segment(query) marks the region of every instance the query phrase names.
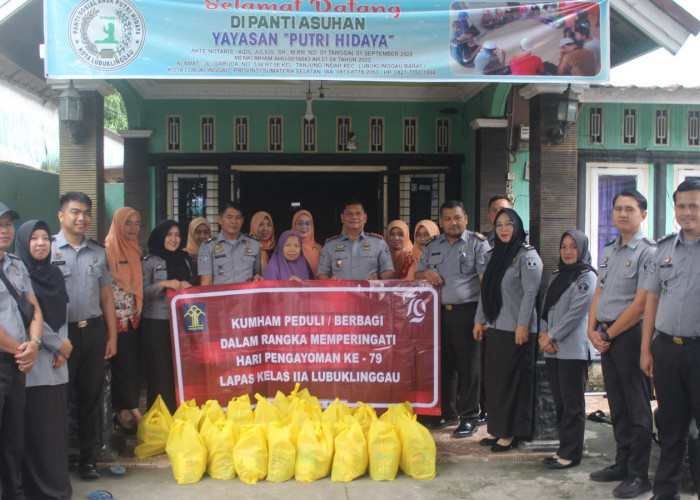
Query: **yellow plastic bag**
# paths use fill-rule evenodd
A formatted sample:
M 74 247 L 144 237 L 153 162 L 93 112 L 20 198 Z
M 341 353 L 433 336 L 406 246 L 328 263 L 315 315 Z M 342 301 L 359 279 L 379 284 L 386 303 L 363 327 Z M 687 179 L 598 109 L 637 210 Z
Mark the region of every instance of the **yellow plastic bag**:
M 208 418 L 210 421 L 215 422 L 220 419 L 224 419 L 225 417 L 224 411 L 217 400 L 207 400 L 205 404 L 201 408 L 204 417 Z
M 353 413 L 353 417 L 357 420 L 361 427 L 363 431 L 365 438 L 367 438 L 371 424 L 377 419 L 376 413 L 373 407 L 358 401 L 354 409 Z
M 348 482 L 365 474 L 368 464 L 368 450 L 366 440 L 359 423 L 351 415 L 346 415 L 336 425 L 338 430 L 334 442 L 334 455 L 332 464 L 331 479 L 336 482 Z
M 297 451 L 295 467 L 295 477 L 297 481 L 306 482 L 311 482 L 324 477 L 329 474 L 332 462 L 333 452 L 333 438 L 329 423 L 321 423 L 307 420 L 300 430 L 297 441 Z
M 156 455 L 165 452 L 165 448 L 172 423 L 172 418 L 167 407 L 159 394 L 150 409 L 144 414 L 139 423 L 137 431 L 137 438 L 139 443 L 134 450 L 134 454 L 140 458 L 144 458 Z
M 260 480 L 264 479 L 267 474 L 268 454 L 264 426 L 256 424 L 250 424 L 243 427 L 234 447 L 233 454 L 234 463 L 236 472 L 242 481 L 249 484 L 255 484 Z
M 375 420 L 371 425 L 368 438 L 369 468 L 372 479 L 378 481 L 389 480 L 394 480 L 397 473 L 400 461 L 401 445 L 394 425 L 390 423 L 380 420 Z
M 207 472 L 209 476 L 215 479 L 232 479 L 236 476 L 233 458 L 233 451 L 236 439 L 234 425 L 232 421 L 221 419 L 213 422 L 207 418 L 204 422 L 200 431 L 200 434 L 203 438 L 207 448 Z
M 399 420 L 398 427 L 401 444 L 401 448 L 400 467 L 403 472 L 415 479 L 422 479 L 426 480 L 435 478 L 436 464 L 436 445 L 432 436 L 426 427 L 418 422 L 415 415 L 411 418 L 404 415 Z
M 253 412 L 248 394 L 239 397 L 235 397 L 230 400 L 227 407 L 226 414 L 227 419 L 233 421 L 236 432 L 240 435 L 242 427 L 253 423 Z
M 278 390 L 274 398 L 272 403 L 274 407 L 275 407 L 282 418 L 286 416 L 288 412 L 290 404 L 289 400 L 285 394 Z
M 170 461 L 174 477 L 179 484 L 190 484 L 198 482 L 201 478 L 205 471 L 207 466 L 207 453 L 206 446 L 202 438 L 199 434 L 193 422 L 189 420 L 176 419 L 171 429 L 166 446 L 166 452 Z
M 350 409 L 345 402 L 340 402 L 339 398 L 337 398 L 322 412 L 322 422 L 327 422 L 331 424 L 331 428 L 334 436 L 337 435 L 337 431 L 336 427 L 342 420 L 344 416 L 351 414 Z
M 397 425 L 400 418 L 404 415 L 410 418 L 414 415 L 413 411 L 409 402 L 407 400 L 406 402 L 393 405 L 390 405 L 385 413 L 381 415 L 380 420 L 390 423 L 394 425 Z
M 296 448 L 292 441 L 292 429 L 279 422 L 274 422 L 267 425 L 268 459 L 268 464 L 267 481 L 276 482 L 281 482 L 286 481 L 294 477 L 295 471 Z M 296 428 L 296 425 L 291 425 Z
M 257 405 L 254 412 L 254 424 L 266 424 L 281 421 L 280 415 L 276 408 L 272 404 L 270 400 L 257 393 L 256 392 L 255 397 L 257 401 Z
M 184 401 L 176 411 L 173 416 L 173 420 L 179 419 L 192 421 L 198 431 L 201 426 L 203 415 L 202 411 L 198 407 L 195 399 Z

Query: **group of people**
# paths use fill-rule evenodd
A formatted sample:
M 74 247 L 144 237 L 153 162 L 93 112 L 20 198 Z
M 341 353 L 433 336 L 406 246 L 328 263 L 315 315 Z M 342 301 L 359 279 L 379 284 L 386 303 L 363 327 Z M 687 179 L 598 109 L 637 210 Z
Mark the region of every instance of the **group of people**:
M 507 196 L 492 197 L 487 215 L 494 229 L 485 235 L 467 230 L 468 218 L 461 201 L 447 201 L 440 207 L 439 226 L 428 219 L 416 223 L 411 243 L 409 226 L 400 220 L 389 223 L 385 238 L 363 230 L 368 216 L 362 201 L 350 199 L 341 210 L 342 232 L 321 245 L 314 241 L 313 216 L 303 209 L 294 215 L 292 226 L 275 241 L 272 217 L 261 211 L 251 219 L 250 234 L 243 233 L 244 215 L 237 202 L 226 202 L 217 217 L 221 232 L 211 238 L 211 225 L 204 217 L 191 220 L 185 245 L 177 221 L 161 221 L 148 236 L 148 254 L 142 258 L 138 242 L 141 215 L 129 206 L 116 210 L 104 247 L 84 236 L 91 224 L 91 200 L 84 193 L 70 192 L 61 197 L 58 218 L 62 228 L 54 237 L 47 222 L 31 220 L 14 229 L 19 214 L 0 203 L 0 470 L 4 496 L 11 498 L 71 498 L 67 451 L 67 401 L 75 391 L 80 447 L 79 475 L 86 480 L 100 478 L 95 463 L 99 442 L 99 405 L 106 359 L 112 359 L 114 425 L 126 428 L 139 421 L 140 355 L 145 358 L 148 405 L 160 394 L 170 409 L 176 408 L 166 290 L 256 280 L 309 280 L 422 279 L 441 289 L 442 409 L 434 426 L 456 425 L 455 438 L 471 436 L 483 422 L 489 434 L 478 442 L 495 453 L 511 449 L 532 433 L 536 348 L 542 349 L 555 405 L 560 444 L 556 454 L 543 460 L 549 469 L 568 469 L 582 461 L 587 373 L 594 347 L 600 352 L 617 448 L 614 464 L 590 475 L 591 481 L 617 481 L 613 496 L 630 499 L 651 489 L 648 473 L 652 426 L 649 377 L 653 377 L 658 400 L 661 454 L 654 485 L 654 500 L 676 499 L 690 417 L 700 418 L 700 318 L 691 301 L 700 282 L 697 276 L 700 232 L 700 181 L 684 181 L 672 196 L 680 232 L 654 242 L 641 229 L 647 210 L 646 198 L 635 190 L 619 192 L 613 200 L 613 222 L 620 235 L 604 247 L 597 271 L 592 265 L 586 234 L 571 228 L 560 237 L 558 269 L 550 277 L 541 308 L 536 307 L 543 265 L 537 251 L 529 245 L 523 223 Z M 14 241 L 17 256 L 5 252 Z

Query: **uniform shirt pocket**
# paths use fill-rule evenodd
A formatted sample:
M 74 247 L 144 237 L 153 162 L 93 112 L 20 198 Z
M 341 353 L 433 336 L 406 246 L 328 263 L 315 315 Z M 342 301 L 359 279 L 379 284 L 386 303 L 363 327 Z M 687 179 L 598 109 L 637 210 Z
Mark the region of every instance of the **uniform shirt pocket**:
M 671 294 L 673 290 L 673 285 L 678 275 L 677 271 L 672 264 L 667 265 L 663 265 L 658 267 L 659 278 L 662 288 L 662 294 Z
M 437 252 L 435 253 L 431 253 L 428 257 L 428 265 L 430 269 L 434 269 L 439 266 L 444 262 L 444 256 L 441 252 Z

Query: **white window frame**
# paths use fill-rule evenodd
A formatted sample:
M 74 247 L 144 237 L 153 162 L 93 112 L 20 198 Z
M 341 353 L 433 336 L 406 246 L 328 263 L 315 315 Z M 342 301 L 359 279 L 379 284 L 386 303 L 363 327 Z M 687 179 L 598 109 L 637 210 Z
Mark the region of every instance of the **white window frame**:
M 218 192 L 218 177 L 217 173 L 211 171 L 211 167 L 170 167 L 166 173 L 166 186 L 170 187 L 166 191 L 166 218 L 174 220 L 179 220 L 180 214 L 177 212 L 179 203 L 179 191 L 178 180 L 182 178 L 206 178 L 208 186 L 213 186 L 212 190 L 208 189 L 208 193 L 212 193 L 212 196 L 207 196 L 206 202 L 209 209 L 206 217 L 212 226 L 212 229 L 218 228 L 217 216 L 219 207 Z M 201 174 L 191 172 L 185 173 L 176 172 L 184 168 L 191 170 L 202 170 Z M 184 239 L 188 238 L 185 234 Z
M 597 229 L 599 225 L 597 208 L 598 204 L 598 178 L 603 175 L 628 175 L 637 177 L 637 190 L 645 196 L 647 200 L 651 200 L 651 193 L 652 165 L 645 163 L 636 164 L 632 163 L 596 163 L 592 162 L 586 164 L 586 193 L 585 222 L 585 231 L 589 238 L 589 248 L 591 252 L 592 264 L 597 267 L 598 239 Z M 650 209 L 647 217 L 642 224 L 642 230 L 649 236 L 653 218 Z

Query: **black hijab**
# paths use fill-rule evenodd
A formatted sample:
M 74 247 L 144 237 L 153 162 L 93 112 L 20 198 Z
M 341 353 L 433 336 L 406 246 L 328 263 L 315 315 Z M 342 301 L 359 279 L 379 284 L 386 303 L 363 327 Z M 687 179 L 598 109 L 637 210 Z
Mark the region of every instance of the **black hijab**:
M 165 239 L 170 230 L 174 227 L 178 227 L 178 223 L 173 220 L 164 220 L 155 227 L 149 236 L 148 241 L 148 248 L 149 252 L 162 258 L 166 261 L 168 279 L 176 279 L 180 281 L 186 281 L 193 285 L 197 284 L 196 277 L 192 269 L 194 269 L 189 256 L 183 249 L 182 240 L 179 248 L 174 251 L 170 251 L 165 248 Z
M 49 227 L 44 221 L 36 220 L 30 220 L 21 225 L 17 232 L 15 243 L 15 250 L 29 272 L 32 286 L 42 312 L 44 321 L 56 332 L 66 323 L 67 313 L 67 306 L 69 299 L 66 289 L 63 275 L 59 268 L 51 264 L 50 252 L 44 260 L 37 260 L 30 254 L 30 242 L 32 233 L 37 230 L 45 230 L 51 239 L 51 232 Z
M 509 242 L 505 243 L 499 238 L 497 230 L 495 231 L 494 246 L 490 260 L 484 273 L 481 288 L 482 307 L 486 318 L 489 322 L 493 322 L 499 315 L 502 305 L 501 284 L 503 277 L 526 239 L 526 235 L 521 219 L 515 211 L 509 208 L 502 208 L 496 216 L 494 225 L 502 214 L 508 215 L 513 223 L 513 233 Z
M 546 321 L 549 310 L 559 299 L 562 293 L 573 283 L 580 273 L 590 270 L 596 272 L 594 268 L 590 265 L 591 257 L 588 247 L 588 238 L 581 230 L 574 229 L 565 231 L 560 240 L 560 247 L 565 237 L 569 236 L 574 239 L 578 252 L 578 259 L 574 264 L 568 265 L 563 262 L 560 255 L 558 271 L 549 286 L 546 293 L 542 309 L 541 318 Z

